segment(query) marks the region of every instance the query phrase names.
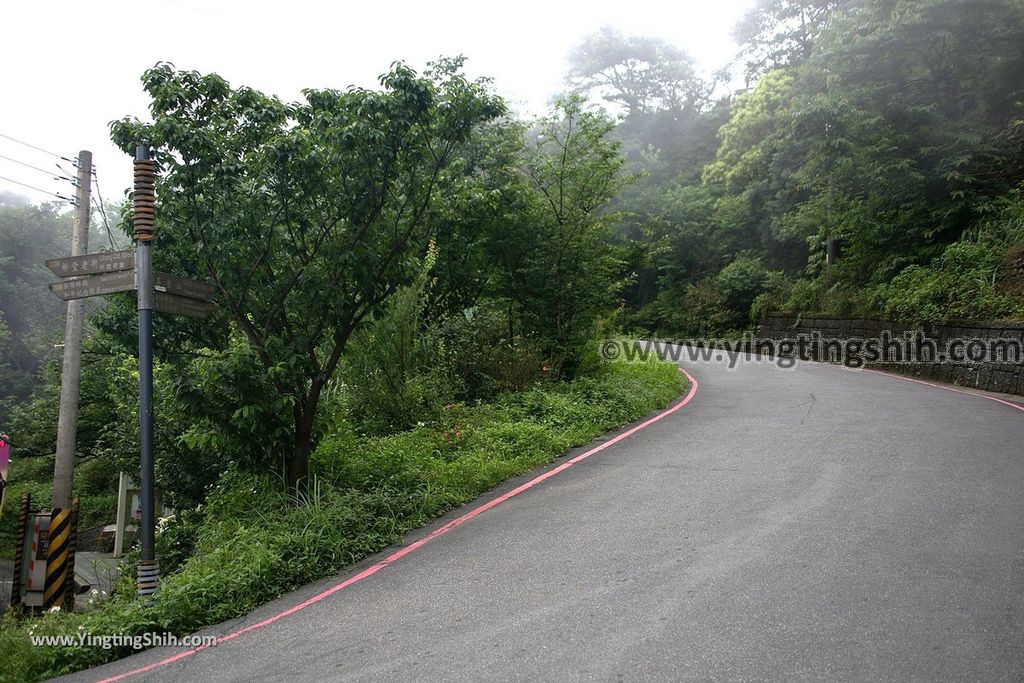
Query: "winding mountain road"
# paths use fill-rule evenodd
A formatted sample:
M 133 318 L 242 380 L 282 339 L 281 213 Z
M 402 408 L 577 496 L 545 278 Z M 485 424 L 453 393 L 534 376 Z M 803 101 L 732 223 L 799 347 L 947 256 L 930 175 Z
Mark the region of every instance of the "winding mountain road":
M 1024 676 L 1024 407 L 878 373 L 807 363 L 783 371 L 767 360 L 730 370 L 720 363 L 685 364 L 700 385 L 687 404 L 591 455 L 593 444 L 558 461 L 559 472 L 508 496 L 541 472 L 529 474 L 408 538 L 396 559 L 389 550 L 339 577 L 306 587 L 236 621 L 204 631 L 220 635 L 243 633 L 199 652 L 161 648 L 73 676 L 71 680 L 238 681 L 575 680 L 1021 680 Z M 474 515 L 486 500 L 501 501 Z

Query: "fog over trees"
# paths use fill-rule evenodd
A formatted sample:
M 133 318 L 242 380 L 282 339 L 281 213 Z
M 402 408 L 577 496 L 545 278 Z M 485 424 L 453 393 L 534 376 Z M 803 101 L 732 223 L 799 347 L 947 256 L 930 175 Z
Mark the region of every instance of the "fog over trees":
M 442 59 L 421 73 L 397 63 L 374 89 L 306 89 L 303 102 L 289 103 L 213 75 L 158 65 L 143 76 L 152 120 L 123 119 L 113 126 L 114 140 L 127 151 L 141 137 L 153 143 L 160 166 L 158 265 L 217 285 L 217 314 L 206 323 L 161 318 L 158 327 L 158 401 L 162 415 L 158 475 L 170 498 L 197 504 L 230 464 L 281 471 L 294 490 L 304 478 L 310 455 L 343 412 L 364 433 L 389 433 L 429 420 L 444 405 L 487 398 L 543 377 L 573 378 L 591 371 L 594 338 L 611 332 L 678 337 L 742 333 L 769 310 L 887 316 L 907 320 L 1024 317 L 1024 297 L 1009 267 L 1024 249 L 1024 134 L 1024 8 L 1014 0 L 759 0 L 735 29 L 746 88 L 724 76 L 703 77 L 684 47 L 607 27 L 585 38 L 570 52 L 565 95 L 545 118 L 517 120 L 490 83 L 465 77 L 461 59 Z M 26 453 L 52 453 L 62 306 L 47 290 L 43 259 L 66 253 L 69 216 L 56 205 L 31 206 L 7 193 L 0 204 L 0 365 L 3 369 L 0 416 Z M 109 397 L 82 413 L 81 454 L 129 467 L 133 457 L 134 308 L 125 294 L 93 307 L 86 341 L 84 394 Z M 93 249 L 113 243 L 93 237 Z
M 623 242 L 642 242 L 645 249 L 626 299 L 625 320 L 637 330 L 675 334 L 717 333 L 748 328 L 768 309 L 922 318 L 1020 317 L 1024 304 L 1007 271 L 1024 237 L 1021 189 L 1024 6 L 1009 0 L 974 2 L 951 0 L 821 2 L 760 0 L 735 30 L 750 87 L 731 94 L 677 70 L 686 54 L 652 40 L 603 31 L 574 52 L 569 84 L 582 84 L 596 102 L 625 114 L 616 131 L 642 180 L 621 195 L 616 207 L 630 217 L 617 231 Z M 717 95 L 689 99 L 687 108 L 656 95 L 673 89 Z M 837 258 L 826 266 L 827 244 Z

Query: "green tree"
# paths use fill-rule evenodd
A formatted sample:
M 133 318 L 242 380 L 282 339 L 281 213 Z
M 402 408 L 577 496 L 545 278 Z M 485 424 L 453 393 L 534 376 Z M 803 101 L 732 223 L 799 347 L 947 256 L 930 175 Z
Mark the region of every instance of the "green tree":
M 113 139 L 128 152 L 141 139 L 153 145 L 160 170 L 157 188 L 160 228 L 155 252 L 216 284 L 221 313 L 260 362 L 260 382 L 270 401 L 283 401 L 289 416 L 284 472 L 291 491 L 304 488 L 321 395 L 337 368 L 352 335 L 368 317 L 380 311 L 391 294 L 411 281 L 430 236 L 429 217 L 455 148 L 471 136 L 477 125 L 502 115 L 503 103 L 481 82 L 471 82 L 460 74 L 461 60 L 443 60 L 421 75 L 399 63 L 381 78 L 382 90 L 305 90 L 303 102 L 287 104 L 246 87 L 233 89 L 220 76 L 178 71 L 163 63 L 146 72 L 142 81 L 151 98 L 152 124 L 126 119 L 113 125 Z
M 435 240 L 436 254 L 431 273 L 436 281 L 427 291 L 426 317 L 435 322 L 477 305 L 481 298 L 490 294 L 496 261 L 511 256 L 516 250 L 514 242 L 528 223 L 530 200 L 529 190 L 520 170 L 524 140 L 524 123 L 509 119 L 502 119 L 479 126 L 475 135 L 457 147 L 448 172 L 445 188 L 429 218 Z
M 589 36 L 571 52 L 568 82 L 575 92 L 586 94 L 598 93 L 606 101 L 623 107 L 630 116 L 661 110 L 680 112 L 696 111 L 706 104 L 710 88 L 696 75 L 693 59 L 686 52 L 653 37 L 625 35 L 609 27 L 605 27 Z
M 734 37 L 741 46 L 748 80 L 756 78 L 771 70 L 801 63 L 810 56 L 820 33 L 833 12 L 850 0 L 757 0 L 753 7 L 748 10 L 734 29 Z
M 60 338 L 63 319 L 62 302 L 48 290 L 46 284 L 56 279 L 44 266 L 45 260 L 67 254 L 70 241 L 70 215 L 61 212 L 61 204 L 54 202 L 38 206 L 0 203 L 0 370 L 0 426 L 6 421 L 15 405 L 28 399 L 37 382 L 38 375 L 45 361 L 55 357 L 54 342 Z
M 730 258 L 743 251 L 753 250 L 764 255 L 773 266 L 796 270 L 806 265 L 806 239 L 804 235 L 785 230 L 782 217 L 806 198 L 806 192 L 793 179 L 804 159 L 801 138 L 791 134 L 796 97 L 794 76 L 784 69 L 766 74 L 754 89 L 739 96 L 733 106 L 729 119 L 718 131 L 719 145 L 715 160 L 704 168 L 703 182 L 716 198 L 712 232 L 722 254 Z
M 508 274 L 511 298 L 517 302 L 528 323 L 524 326 L 542 336 L 546 351 L 562 362 L 564 371 L 571 373 L 579 359 L 581 348 L 598 316 L 611 308 L 616 293 L 623 287 L 621 265 L 608 239 L 613 217 L 605 210 L 611 199 L 632 179 L 625 172 L 619 143 L 609 136 L 615 124 L 603 115 L 583 110 L 582 98 L 573 97 L 558 104 L 555 114 L 537 122 L 535 141 L 527 147 L 523 170 L 535 193 L 532 233 L 517 270 Z

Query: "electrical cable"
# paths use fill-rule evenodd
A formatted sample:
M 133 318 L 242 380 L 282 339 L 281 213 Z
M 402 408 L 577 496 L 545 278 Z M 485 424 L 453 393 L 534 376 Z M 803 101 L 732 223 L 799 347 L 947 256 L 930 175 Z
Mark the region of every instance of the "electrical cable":
M 114 238 L 111 237 L 111 224 L 106 221 L 106 213 L 103 209 L 103 198 L 101 196 L 98 201 L 92 199 L 92 206 L 96 207 L 99 211 L 99 215 L 103 218 L 103 229 L 106 230 L 106 241 L 111 242 L 111 251 L 116 251 L 117 249 L 114 245 Z M 99 183 L 96 183 L 96 194 L 99 195 Z
M 100 212 L 108 238 L 112 250 L 116 249 L 112 239 L 112 236 L 103 203 L 102 195 L 98 178 L 98 175 L 94 165 L 92 169 L 92 174 L 96 187 L 98 201 L 94 201 Z
M 4 159 L 15 163 L 27 168 L 38 171 L 54 178 L 65 180 L 71 180 L 71 177 L 59 176 L 54 176 L 52 171 L 47 170 L 21 161 L 5 155 L 0 154 L 0 159 Z
M 32 149 L 42 152 L 51 156 L 71 162 L 74 162 L 74 159 L 71 159 L 42 148 L 23 141 L 8 135 L 0 133 L 0 137 L 7 139 Z
M 28 184 L 15 180 L 1 176 L 0 177 L 0 181 L 6 181 L 18 185 L 46 194 L 56 197 L 62 200 L 67 201 L 73 205 L 75 205 L 75 200 L 72 198 Z

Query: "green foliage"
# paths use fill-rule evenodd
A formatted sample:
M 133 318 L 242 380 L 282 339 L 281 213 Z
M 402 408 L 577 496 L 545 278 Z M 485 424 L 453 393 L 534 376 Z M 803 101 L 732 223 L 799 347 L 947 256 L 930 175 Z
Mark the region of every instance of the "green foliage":
M 535 142 L 527 148 L 524 169 L 535 196 L 531 209 L 532 229 L 529 241 L 520 245 L 524 252 L 513 270 L 503 272 L 504 295 L 513 300 L 522 317 L 524 327 L 539 343 L 544 354 L 553 359 L 562 372 L 571 375 L 579 365 L 582 351 L 598 318 L 612 309 L 615 295 L 623 286 L 619 261 L 608 240 L 611 217 L 603 208 L 630 179 L 624 172 L 618 143 L 608 137 L 614 123 L 602 115 L 583 110 L 582 99 L 572 98 L 559 103 L 556 114 L 538 122 Z
M 445 187 L 428 218 L 433 235 L 437 258 L 431 274 L 433 282 L 428 291 L 427 318 L 446 319 L 475 306 L 482 300 L 496 295 L 493 285 L 496 263 L 506 270 L 513 270 L 524 257 L 523 243 L 528 243 L 531 227 L 533 196 L 521 172 L 525 124 L 504 118 L 478 126 L 474 135 L 455 148 Z
M 1015 180 L 1001 171 L 1016 152 L 1001 140 L 1003 131 L 1021 114 L 1020 95 L 1024 90 L 1019 71 L 1008 70 L 1003 61 L 1024 58 L 1024 31 L 1019 3 L 995 1 L 982 3 L 921 0 L 901 3 L 895 15 L 888 3 L 872 2 L 835 16 L 798 78 L 798 110 L 790 135 L 801 164 L 793 177 L 817 198 L 818 214 L 832 213 L 818 239 L 828 234 L 841 239 L 849 287 L 887 280 L 910 264 L 931 260 L 981 215 L 987 201 L 1011 191 Z
M 163 63 L 145 73 L 143 81 L 151 100 L 152 124 L 127 119 L 113 125 L 113 139 L 128 152 L 142 139 L 153 146 L 160 169 L 157 193 L 161 197 L 156 258 L 179 274 L 200 275 L 217 285 L 218 323 L 250 348 L 261 366 L 255 383 L 274 387 L 266 396 L 289 401 L 288 437 L 275 442 L 290 487 L 297 490 L 305 483 L 320 396 L 334 375 L 350 338 L 368 316 L 380 313 L 390 295 L 414 278 L 416 258 L 424 253 L 430 234 L 428 217 L 457 147 L 469 140 L 478 125 L 502 115 L 505 106 L 482 82 L 471 82 L 460 74 L 462 59 L 440 61 L 422 76 L 400 63 L 380 79 L 382 90 L 304 90 L 305 102 L 287 104 L 246 87 L 233 89 L 220 76 L 178 71 Z
M 651 329 L 681 333 L 734 326 L 773 307 L 838 314 L 920 316 L 1021 315 L 1004 267 L 1011 244 L 950 247 L 966 233 L 1006 229 L 989 224 L 1007 202 L 1018 202 L 1023 184 L 1024 71 L 1013 67 L 1024 60 L 1024 6 L 1014 0 L 869 0 L 857 3 L 828 0 L 759 0 L 736 29 L 755 85 L 734 98 L 720 127 L 714 158 L 700 158 L 700 180 L 695 179 L 691 158 L 665 165 L 667 143 L 663 138 L 651 149 L 649 132 L 629 121 L 618 127 L 636 169 L 651 173 L 641 193 L 626 202 L 647 225 L 624 225 L 623 236 L 646 241 L 648 260 L 625 320 Z M 741 278 L 750 278 L 742 297 L 719 290 L 739 285 L 727 270 L 720 280 L 716 273 L 747 257 L 759 259 L 771 282 L 762 273 L 734 271 Z M 835 263 L 826 263 L 826 245 L 833 245 Z
M 126 651 L 82 648 L 29 647 L 28 635 L 77 634 L 81 629 L 96 636 L 164 631 L 184 634 L 242 614 L 302 584 L 332 574 L 399 539 L 407 531 L 473 498 L 509 477 L 520 474 L 609 429 L 637 419 L 672 400 L 682 390 L 683 380 L 674 364 L 611 365 L 595 376 L 505 396 L 492 404 L 473 407 L 453 406 L 438 427 L 421 428 L 388 437 L 358 437 L 344 430 L 322 441 L 313 457 L 313 483 L 299 506 L 284 494 L 274 478 L 229 469 L 211 493 L 207 505 L 186 519 L 176 520 L 160 533 L 159 544 L 164 553 L 176 546 L 194 548 L 192 556 L 163 580 L 160 592 L 150 602 L 136 600 L 128 581 L 114 598 L 82 614 L 57 613 L 20 621 L 7 614 L 0 622 L 0 651 L 6 680 L 33 681 L 81 669 L 130 653 Z
M 722 294 L 726 306 L 734 311 L 742 313 L 748 311 L 755 298 L 762 293 L 768 280 L 770 274 L 758 257 L 747 254 L 742 254 L 723 268 L 715 277 L 715 283 Z
M 630 116 L 640 115 L 656 110 L 668 110 L 675 113 L 695 111 L 705 105 L 708 95 L 708 88 L 695 73 L 693 59 L 687 53 L 660 40 L 645 36 L 627 36 L 609 27 L 604 27 L 597 32 L 587 37 L 570 53 L 570 72 L 567 81 L 580 94 L 597 93 L 608 102 L 623 107 Z
M 986 242 L 963 241 L 949 245 L 938 259 L 927 267 L 915 265 L 905 269 L 888 284 L 879 287 L 875 294 L 875 302 L 885 314 L 898 320 L 913 321 L 926 321 L 1024 318 L 1024 301 L 1019 295 L 999 291 L 998 280 L 1006 251 L 1005 247 Z
M 541 378 L 545 371 L 544 359 L 537 348 L 528 340 L 517 336 L 514 329 L 514 321 L 506 306 L 504 310 L 497 301 L 483 300 L 480 304 L 449 317 L 442 322 L 440 331 L 451 376 L 457 380 L 460 400 L 491 399 L 501 393 L 523 390 Z
M 272 445 L 287 433 L 286 413 L 287 399 L 260 382 L 260 364 L 249 346 L 236 336 L 222 352 L 205 349 L 156 362 L 154 372 L 156 482 L 165 502 L 174 507 L 191 507 L 203 501 L 207 490 L 231 462 L 245 462 L 270 471 L 279 471 L 280 455 Z M 138 469 L 138 373 L 136 357 L 125 352 L 111 350 L 104 339 L 93 337 L 86 339 L 83 355 L 76 454 L 77 462 L 92 462 L 112 473 L 108 491 L 116 490 L 117 471 L 134 472 Z M 49 365 L 32 400 L 15 410 L 8 428 L 21 457 L 52 456 L 56 435 L 58 397 L 60 385 L 59 365 Z
M 60 337 L 63 319 L 62 302 L 48 290 L 45 284 L 54 278 L 44 265 L 46 259 L 66 255 L 70 241 L 70 214 L 60 212 L 61 206 L 55 202 L 37 207 L 21 206 L 0 202 L 0 430 L 11 431 L 9 422 L 11 411 L 29 397 L 37 381 L 37 375 L 47 361 L 56 357 L 54 341 Z
M 731 110 L 730 117 L 719 130 L 718 135 L 720 143 L 714 163 L 709 164 L 705 170 L 705 177 L 710 184 L 719 184 L 734 192 L 744 189 L 749 183 L 759 179 L 764 175 L 773 154 L 773 145 L 777 144 L 779 131 L 786 123 L 793 97 L 794 76 L 787 71 L 780 70 L 769 73 L 762 78 L 754 89 L 739 96 Z
M 404 430 L 419 422 L 436 420 L 442 406 L 454 400 L 457 389 L 452 385 L 457 380 L 447 368 L 444 346 L 436 328 L 425 321 L 424 315 L 430 281 L 429 275 L 435 264 L 437 256 L 436 248 L 430 248 L 415 280 L 392 296 L 383 315 L 356 333 L 341 374 L 344 384 L 344 392 L 348 399 L 347 411 L 351 418 L 369 432 L 381 434 Z

